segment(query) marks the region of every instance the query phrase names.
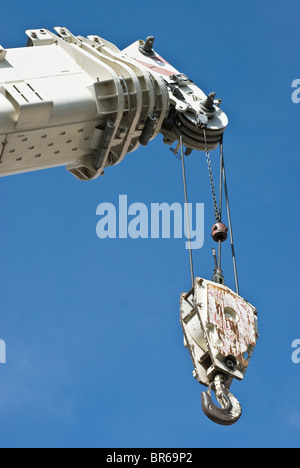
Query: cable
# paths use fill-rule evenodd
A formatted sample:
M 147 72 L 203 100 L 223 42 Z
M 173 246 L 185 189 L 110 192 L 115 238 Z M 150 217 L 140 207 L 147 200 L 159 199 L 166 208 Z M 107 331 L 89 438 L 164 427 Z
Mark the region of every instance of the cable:
M 218 208 L 215 192 L 209 151 L 207 146 L 205 129 L 204 134 L 209 171 L 210 175 L 212 192 L 215 212 L 216 220 L 221 222 L 222 210 L 222 201 L 223 183 L 226 201 L 226 205 L 228 220 L 230 234 L 231 246 L 234 274 L 237 294 L 239 295 L 239 286 L 237 268 L 234 244 L 233 233 L 230 210 L 228 191 L 225 167 L 223 147 L 223 135 L 220 144 L 220 183 L 219 206 Z M 176 157 L 180 157 L 182 164 L 182 173 L 184 190 L 186 217 L 189 251 L 189 257 L 192 289 L 194 285 L 194 274 L 192 250 L 191 242 L 190 225 L 188 203 L 188 199 L 185 167 L 182 135 L 180 134 L 179 139 L 180 155 L 176 150 L 172 150 Z M 221 243 L 219 240 L 218 265 L 215 251 L 214 250 L 215 265 L 221 271 Z
M 222 134 L 220 145 L 220 173 L 219 194 L 219 216 L 221 222 L 222 220 L 222 203 L 223 183 L 223 136 Z M 221 257 L 222 243 L 219 239 L 218 244 L 218 269 L 221 270 Z
M 236 287 L 236 291 L 239 296 L 239 285 L 238 278 L 236 261 L 234 245 L 233 233 L 231 219 L 229 201 L 228 191 L 227 184 L 225 166 L 223 151 L 223 140 L 222 138 L 221 150 L 223 166 L 222 174 L 223 173 L 224 188 L 226 200 L 226 204 L 229 227 L 231 244 L 231 247 L 232 255 L 234 274 Z
M 193 264 L 192 249 L 191 245 L 190 226 L 189 214 L 188 203 L 188 198 L 187 191 L 186 176 L 184 158 L 183 145 L 182 136 L 180 133 L 180 148 L 181 152 L 182 170 L 183 181 L 184 191 L 185 200 L 186 218 L 187 227 L 188 235 L 189 253 L 190 269 L 192 288 L 194 284 L 194 271 Z

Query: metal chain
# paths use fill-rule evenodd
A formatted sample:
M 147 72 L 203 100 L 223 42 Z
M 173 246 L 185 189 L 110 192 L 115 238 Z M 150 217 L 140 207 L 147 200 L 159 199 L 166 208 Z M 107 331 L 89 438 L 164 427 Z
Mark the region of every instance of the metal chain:
M 216 222 L 222 221 L 221 220 L 221 216 L 217 201 L 215 188 L 213 174 L 209 149 L 208 148 L 206 134 L 205 128 L 203 128 L 204 137 L 205 143 L 205 148 L 207 160 L 209 174 L 211 189 L 212 194 L 215 217 Z

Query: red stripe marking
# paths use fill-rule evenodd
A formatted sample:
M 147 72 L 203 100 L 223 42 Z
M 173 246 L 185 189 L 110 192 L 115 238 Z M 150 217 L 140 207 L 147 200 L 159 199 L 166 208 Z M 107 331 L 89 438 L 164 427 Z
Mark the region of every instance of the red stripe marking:
M 155 65 L 152 65 L 146 62 L 141 61 L 137 59 L 136 59 L 137 61 L 148 68 L 149 68 L 154 71 L 158 73 L 160 73 L 164 75 L 171 76 L 175 74 L 176 73 L 173 69 L 173 71 L 168 70 L 164 68 L 159 67 Z

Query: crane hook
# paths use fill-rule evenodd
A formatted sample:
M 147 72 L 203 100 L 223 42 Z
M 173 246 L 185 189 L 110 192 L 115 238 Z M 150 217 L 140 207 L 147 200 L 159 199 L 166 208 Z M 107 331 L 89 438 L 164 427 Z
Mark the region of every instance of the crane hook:
M 242 409 L 240 404 L 236 398 L 230 393 L 225 384 L 224 374 L 216 374 L 214 381 L 209 386 L 207 392 L 202 392 L 201 396 L 202 404 L 202 409 L 206 416 L 214 422 L 221 425 L 232 425 L 236 423 L 240 418 L 242 413 Z M 218 401 L 221 406 L 221 409 L 212 402 L 211 392 L 212 388 L 215 391 L 216 397 Z

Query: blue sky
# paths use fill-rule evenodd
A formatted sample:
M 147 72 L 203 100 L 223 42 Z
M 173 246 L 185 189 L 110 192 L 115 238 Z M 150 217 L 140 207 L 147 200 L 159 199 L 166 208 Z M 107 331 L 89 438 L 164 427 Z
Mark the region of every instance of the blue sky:
M 203 389 L 192 377 L 192 363 L 184 346 L 179 319 L 179 295 L 190 287 L 187 252 L 181 239 L 99 239 L 96 235 L 96 207 L 103 202 L 116 203 L 120 194 L 127 194 L 129 202 L 183 202 L 180 162 L 174 158 L 159 136 L 145 148 L 141 148 L 93 183 L 80 183 L 62 168 L 1 179 L 0 216 L 1 265 L 0 272 L 0 336 L 7 344 L 7 365 L 0 365 L 0 447 L 298 447 L 300 424 L 300 366 L 291 361 L 293 339 L 300 339 L 299 290 L 299 137 L 300 105 L 292 103 L 292 81 L 300 78 L 298 54 L 300 2 L 270 0 L 246 2 L 234 0 L 151 2 L 124 1 L 87 3 L 77 1 L 25 2 L 16 0 L 2 4 L 1 45 L 6 48 L 26 46 L 25 29 L 65 26 L 77 35 L 97 34 L 123 48 L 138 39 L 155 35 L 155 50 L 207 93 L 214 91 L 223 99 L 222 107 L 231 121 L 225 136 L 224 146 L 238 261 L 241 294 L 258 308 L 260 339 L 244 381 L 234 383 L 232 389 L 243 405 L 243 417 L 235 426 L 224 428 L 215 425 L 202 414 L 200 394 Z M 210 233 L 213 217 L 209 180 L 204 154 L 193 152 L 186 165 L 190 202 L 205 203 L 205 245 L 194 253 L 196 275 L 210 279 L 213 268 Z M 227 285 L 234 287 L 228 244 L 223 266 Z M 217 152 L 212 157 L 217 164 Z

